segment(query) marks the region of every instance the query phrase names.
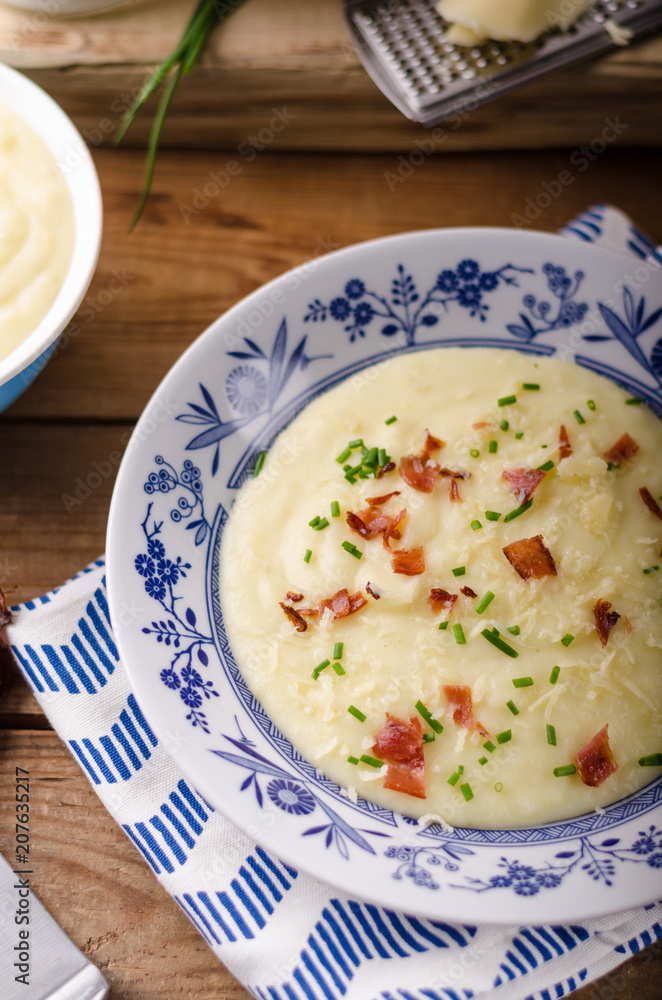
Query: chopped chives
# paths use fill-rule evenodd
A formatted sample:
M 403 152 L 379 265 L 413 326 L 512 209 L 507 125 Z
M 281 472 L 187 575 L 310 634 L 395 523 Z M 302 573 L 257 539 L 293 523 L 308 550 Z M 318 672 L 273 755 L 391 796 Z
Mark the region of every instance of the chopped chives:
M 346 671 L 343 669 L 342 665 L 338 662 L 334 662 L 332 666 L 335 673 L 339 676 L 345 675 Z
M 361 448 L 361 454 L 363 459 L 367 458 L 368 453 L 368 449 L 364 444 Z
M 501 651 L 512 658 L 516 658 L 520 655 L 515 649 L 498 636 L 488 629 L 484 629 L 481 634 L 484 638 Z
M 455 640 L 457 644 L 466 644 L 466 640 L 463 629 L 462 625 L 458 623 L 452 625 L 452 630 Z
M 494 626 L 491 630 L 492 634 L 495 636 L 499 636 L 500 634 L 499 630 L 495 627 Z
M 362 465 L 360 464 L 351 468 L 347 471 L 346 475 L 350 475 L 354 476 L 358 474 L 359 474 L 362 469 Z
M 458 765 L 458 767 L 457 769 L 459 774 L 462 775 L 464 772 L 464 765 Z
M 659 565 L 655 565 L 647 568 L 643 568 L 643 572 L 645 575 L 649 575 L 655 572 L 659 571 Z
M 546 724 L 546 735 L 547 743 L 552 746 L 557 746 L 557 740 L 555 727 L 550 724 Z
M 524 432 L 520 431 L 515 433 L 515 438 L 518 440 L 522 439 L 524 435 Z
M 512 634 L 515 635 L 519 635 L 521 632 L 520 626 L 516 625 L 508 627 L 507 626 L 507 631 Z
M 539 466 L 537 470 L 546 472 L 551 470 L 554 466 L 554 462 L 551 460 L 549 460 Z
M 582 425 L 586 422 L 579 410 L 574 410 L 573 414 L 578 424 Z
M 330 665 L 330 659 L 325 659 L 318 664 L 314 669 L 311 675 L 313 679 L 317 680 L 324 669 Z
M 351 448 L 347 447 L 337 456 L 336 461 L 340 464 L 344 464 L 351 455 Z
M 384 762 L 374 757 L 365 754 L 360 757 L 360 762 L 375 768 L 380 768 L 384 766 Z
M 550 674 L 549 681 L 552 685 L 556 684 L 560 673 L 560 666 L 556 665 L 558 666 L 554 666 Z
M 465 783 L 460 785 L 460 790 L 462 793 L 465 801 L 470 801 L 473 797 L 473 793 L 469 784 L 470 783 Z
M 481 452 L 477 449 L 471 449 L 470 451 L 470 455 L 475 458 L 479 457 Z
M 519 714 L 519 710 L 515 704 L 512 700 L 509 700 L 506 704 L 512 714 L 515 716 Z
M 522 514 L 529 510 L 533 503 L 533 499 L 529 499 L 518 507 L 508 513 L 504 517 L 504 522 L 509 522 L 518 517 Z
M 490 454 L 495 454 L 498 449 L 498 443 L 495 439 L 491 439 L 488 445 L 488 450 Z
M 423 736 L 423 742 L 426 743 L 434 742 L 436 738 L 434 732 L 429 732 L 431 733 L 425 733 Z
M 364 443 L 362 438 L 358 438 L 350 442 L 348 446 L 350 449 L 354 449 L 358 447 L 362 447 Z
M 320 519 L 316 525 L 314 525 L 314 530 L 320 531 L 325 529 L 330 523 L 326 517 Z
M 483 756 L 478 759 L 478 763 L 482 766 L 483 766 L 488 763 L 488 758 L 484 756 Z
M 347 762 L 351 764 L 356 765 L 359 763 L 359 759 L 354 756 L 348 756 L 347 758 Z
M 488 590 L 478 603 L 475 608 L 476 613 L 480 615 L 484 612 L 495 597 L 494 593 Z
M 266 451 L 261 451 L 258 456 L 256 462 L 253 472 L 253 477 L 257 477 L 263 467 L 266 456 Z
M 594 401 L 589 399 L 587 402 L 587 406 L 591 411 L 595 411 L 596 407 L 596 405 Z
M 465 575 L 466 571 L 466 566 L 461 566 L 452 569 L 452 573 L 455 577 L 459 577 Z
M 509 430 L 509 424 L 508 420 L 503 419 L 505 420 L 501 420 L 500 425 L 500 429 L 505 432 Z
M 495 791 L 500 792 L 502 791 L 503 787 L 502 783 L 500 782 L 496 782 L 494 786 Z
M 482 523 L 478 520 L 476 519 L 471 522 L 471 527 L 474 531 L 482 528 Z
M 397 421 L 397 416 L 391 416 L 391 417 L 386 420 L 385 421 L 385 425 L 389 425 Z
M 441 621 L 438 627 L 439 630 L 446 630 L 448 627 L 448 621 Z
M 496 748 L 496 747 L 492 742 L 488 740 L 483 745 L 484 749 L 488 750 L 488 752 L 493 753 Z
M 367 716 L 357 708 L 351 704 L 347 710 L 349 714 L 356 718 L 360 722 L 365 722 Z
M 354 544 L 348 541 L 344 541 L 342 544 L 342 548 L 350 554 L 354 556 L 359 559 L 363 558 L 362 557 L 363 553 L 358 550 Z
M 575 636 L 569 633 L 566 633 L 561 640 L 561 643 L 567 648 L 574 640 Z
M 532 391 L 540 390 L 540 384 L 534 383 L 522 383 L 522 389 Z
M 378 453 L 378 448 L 375 446 L 370 449 L 364 459 L 364 464 L 368 465 L 377 463 Z
M 513 404 L 517 401 L 516 395 L 511 395 L 503 397 L 498 399 L 498 406 L 502 407 Z
M 449 778 L 447 783 L 454 787 L 460 779 L 460 774 L 459 770 L 452 774 Z
M 512 680 L 513 686 L 516 688 L 523 688 L 535 685 L 532 677 L 528 676 L 524 676 L 526 677 L 514 678 Z
M 344 649 L 344 642 L 335 642 L 333 650 L 333 660 L 339 660 L 342 658 Z
M 576 773 L 576 769 L 575 765 L 571 764 L 554 768 L 553 772 L 554 776 L 559 777 L 572 775 Z
M 320 516 L 317 516 L 308 522 L 309 526 L 314 527 L 319 523 L 321 519 Z
M 487 520 L 495 522 L 499 520 L 502 515 L 498 512 L 490 510 L 485 510 L 485 516 Z
M 378 461 L 377 463 L 380 468 L 387 464 L 388 460 L 388 457 L 385 449 L 381 448 L 378 452 Z
M 633 397 L 625 400 L 625 405 L 638 405 L 642 403 L 644 399 L 637 397 Z
M 305 563 L 309 563 L 312 555 L 312 550 L 308 549 L 307 549 L 303 558 Z
M 336 518 L 340 516 L 340 507 L 339 502 L 334 500 L 330 505 L 331 513 L 332 517 Z
M 353 485 L 356 483 L 356 477 L 349 473 L 351 472 L 346 472 L 345 477 L 348 482 Z
M 655 753 L 643 757 L 638 760 L 638 764 L 643 767 L 658 766 L 662 766 L 662 753 Z
M 512 731 L 509 729 L 496 734 L 496 739 L 498 744 L 503 744 L 509 742 L 512 738 Z
M 425 705 L 420 700 L 416 703 L 415 708 L 435 733 L 440 734 L 443 732 L 443 725 L 435 719 L 433 717 Z

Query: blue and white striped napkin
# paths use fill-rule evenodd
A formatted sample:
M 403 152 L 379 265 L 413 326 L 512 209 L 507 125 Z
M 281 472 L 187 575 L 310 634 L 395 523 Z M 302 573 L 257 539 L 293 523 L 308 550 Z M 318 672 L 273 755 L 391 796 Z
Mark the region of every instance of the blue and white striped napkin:
M 528 1000 L 556 999 L 609 972 L 625 959 L 662 936 L 662 904 L 566 926 L 518 927 L 464 926 L 413 917 L 349 898 L 290 868 L 251 841 L 208 805 L 180 772 L 149 727 L 130 688 L 115 645 L 106 600 L 104 562 L 100 559 L 58 590 L 19 607 L 7 632 L 22 672 L 60 737 L 68 744 L 103 803 L 222 962 L 254 996 L 266 1000 Z M 563 235 L 662 263 L 660 252 L 619 210 L 597 204 L 564 228 Z

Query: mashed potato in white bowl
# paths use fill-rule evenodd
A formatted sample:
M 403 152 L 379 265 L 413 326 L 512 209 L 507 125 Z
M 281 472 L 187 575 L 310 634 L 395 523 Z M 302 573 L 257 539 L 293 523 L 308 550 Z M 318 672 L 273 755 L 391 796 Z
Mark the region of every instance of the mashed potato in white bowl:
M 110 614 L 133 691 L 152 729 L 205 799 L 278 857 L 340 889 L 406 912 L 481 922 L 550 921 L 604 913 L 660 897 L 651 871 L 659 853 L 637 854 L 641 829 L 662 826 L 662 772 L 659 721 L 660 480 L 657 460 L 661 425 L 641 400 L 662 413 L 662 279 L 656 268 L 555 236 L 466 228 L 405 234 L 349 248 L 287 273 L 224 314 L 185 354 L 146 407 L 121 468 L 111 509 L 107 551 Z M 502 865 L 527 866 L 526 893 L 518 893 Z M 590 855 L 614 873 L 593 881 L 585 870 Z
M 26 77 L 6 66 L 0 66 L 0 410 L 4 409 L 29 385 L 46 363 L 65 326 L 81 302 L 96 267 L 101 237 L 102 211 L 98 178 L 88 149 L 72 123 L 56 103 Z

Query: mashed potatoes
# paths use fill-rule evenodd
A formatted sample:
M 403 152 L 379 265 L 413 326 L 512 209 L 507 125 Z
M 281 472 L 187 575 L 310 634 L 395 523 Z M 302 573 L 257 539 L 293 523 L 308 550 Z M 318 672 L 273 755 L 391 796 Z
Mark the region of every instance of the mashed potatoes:
M 12 110 L 0 103 L 0 361 L 8 356 L 36 327 L 53 303 L 66 275 L 71 258 L 74 238 L 73 206 L 65 181 L 53 157 L 40 137 Z
M 451 348 L 401 356 L 364 371 L 312 402 L 277 439 L 260 474 L 239 493 L 223 537 L 221 599 L 231 647 L 248 684 L 276 724 L 307 759 L 354 794 L 409 815 L 436 814 L 455 826 L 513 827 L 557 820 L 602 807 L 641 787 L 661 772 L 638 762 L 662 752 L 662 513 L 655 509 L 662 490 L 662 425 L 644 406 L 631 404 L 622 389 L 574 364 L 507 351 Z

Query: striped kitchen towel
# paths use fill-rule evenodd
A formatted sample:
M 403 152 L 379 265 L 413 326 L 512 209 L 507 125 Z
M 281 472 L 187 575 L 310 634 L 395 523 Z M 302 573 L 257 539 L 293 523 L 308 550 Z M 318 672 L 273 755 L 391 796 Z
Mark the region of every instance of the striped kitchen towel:
M 349 898 L 298 872 L 260 848 L 209 805 L 180 772 L 148 724 L 130 688 L 115 645 L 106 596 L 104 561 L 100 559 L 58 590 L 18 607 L 7 632 L 22 672 L 53 725 L 77 759 L 104 804 L 221 961 L 254 996 L 266 1000 L 490 1000 L 549 1000 L 570 994 L 662 936 L 662 904 L 565 926 L 509 927 L 453 925 L 443 921 L 418 918 Z M 655 245 L 615 208 L 597 204 L 569 224 L 562 234 L 635 255 L 650 264 L 662 262 Z

